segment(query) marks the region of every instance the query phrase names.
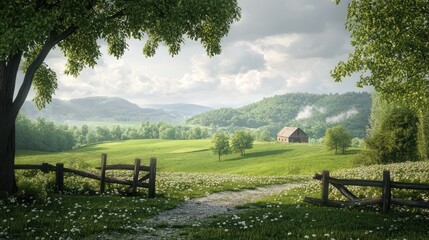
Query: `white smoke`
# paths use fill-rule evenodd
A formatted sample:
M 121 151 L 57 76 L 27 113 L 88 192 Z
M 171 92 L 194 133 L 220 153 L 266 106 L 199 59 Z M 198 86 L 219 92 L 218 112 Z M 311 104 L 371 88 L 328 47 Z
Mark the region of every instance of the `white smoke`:
M 359 113 L 354 107 L 353 108 L 345 112 L 343 112 L 335 116 L 328 117 L 325 119 L 326 123 L 331 124 L 337 123 L 343 120 L 350 118 L 355 115 Z

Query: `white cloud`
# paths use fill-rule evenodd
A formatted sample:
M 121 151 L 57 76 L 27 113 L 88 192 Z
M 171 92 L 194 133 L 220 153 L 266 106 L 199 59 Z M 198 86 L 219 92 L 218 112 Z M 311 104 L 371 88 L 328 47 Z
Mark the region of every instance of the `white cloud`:
M 242 20 L 232 26 L 229 36 L 223 40 L 223 51 L 221 55 L 210 58 L 206 56 L 203 47 L 198 43 L 188 40 L 177 57 L 169 57 L 166 47 L 161 47 L 153 58 L 145 58 L 142 54 L 142 43 L 135 40 L 129 41 L 129 51 L 119 60 L 106 55 L 106 45 L 101 42 L 103 55 L 95 69 L 85 69 L 77 79 L 63 75 L 65 60 L 57 51 L 52 53 L 47 61 L 58 73 L 59 89 L 55 97 L 67 99 L 97 95 L 116 96 L 122 97 L 138 104 L 157 103 L 186 102 L 208 105 L 220 105 L 235 106 L 250 103 L 272 95 L 293 92 L 326 93 L 360 90 L 355 87 L 355 81 L 350 79 L 342 83 L 334 83 L 329 73 L 339 60 L 344 60 L 350 47 L 348 35 L 344 30 L 345 4 L 337 6 L 329 1 L 295 0 L 268 0 L 264 1 L 254 0 L 240 0 L 239 3 L 242 8 Z

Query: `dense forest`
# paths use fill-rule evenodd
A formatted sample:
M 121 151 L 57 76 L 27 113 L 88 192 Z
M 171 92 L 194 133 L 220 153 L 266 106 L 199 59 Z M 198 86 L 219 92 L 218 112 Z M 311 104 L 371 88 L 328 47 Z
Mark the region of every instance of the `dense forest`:
M 273 137 L 283 126 L 289 126 L 300 127 L 309 134 L 311 138 L 319 138 L 323 137 L 327 128 L 336 125 L 343 125 L 346 130 L 354 137 L 365 138 L 366 130 L 371 107 L 371 98 L 370 94 L 365 92 L 361 93 L 350 92 L 343 94 L 323 94 L 323 95 L 303 93 L 294 93 L 271 97 L 237 109 L 228 108 L 224 108 L 211 111 L 194 116 L 186 120 L 186 124 L 193 125 L 209 126 L 219 128 L 263 128 L 268 130 Z

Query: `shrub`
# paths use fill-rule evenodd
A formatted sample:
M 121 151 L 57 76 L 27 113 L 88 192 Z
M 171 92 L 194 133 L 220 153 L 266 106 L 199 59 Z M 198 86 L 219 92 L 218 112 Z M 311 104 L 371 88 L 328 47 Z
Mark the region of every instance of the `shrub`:
M 420 160 L 417 145 L 418 147 L 418 119 L 415 113 L 408 109 L 404 108 L 398 108 L 388 114 L 388 117 L 383 120 L 380 125 L 380 128 L 373 131 L 370 137 L 366 141 L 366 145 L 369 151 L 365 151 L 362 155 L 370 153 L 372 157 L 376 157 L 370 162 L 385 164 L 390 163 Z M 363 159 L 368 159 L 368 156 L 362 156 Z
M 51 173 L 49 174 L 38 171 L 25 171 L 17 173 L 16 179 L 17 178 L 18 191 L 16 195 L 17 198 L 28 201 L 43 201 L 48 197 L 48 192 L 52 192 L 54 189 L 55 182 L 54 178 L 54 174 Z

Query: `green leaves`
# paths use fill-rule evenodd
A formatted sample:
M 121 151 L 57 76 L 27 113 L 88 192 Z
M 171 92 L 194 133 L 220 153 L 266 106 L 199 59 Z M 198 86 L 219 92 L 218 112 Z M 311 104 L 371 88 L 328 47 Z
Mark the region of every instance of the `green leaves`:
M 23 1 L 5 0 L 0 2 L 0 29 L 2 30 L 0 34 L 0 60 L 7 60 L 14 54 L 20 51 L 24 52 L 33 47 L 44 40 L 47 36 L 55 23 L 53 12 L 43 8 L 39 8 L 35 2 L 31 1 Z
M 230 154 L 231 150 L 229 142 L 229 138 L 226 133 L 220 132 L 222 133 L 216 133 L 213 138 L 212 141 L 213 145 L 210 149 L 216 154 L 218 155 L 219 161 L 220 161 L 221 154 L 222 155 Z
M 128 47 L 127 41 L 132 38 L 146 41 L 143 48 L 144 55 L 153 57 L 159 45 L 163 44 L 168 48 L 171 55 L 177 55 L 185 41 L 185 37 L 201 42 L 210 56 L 221 53 L 220 41 L 228 32 L 232 23 L 240 19 L 240 10 L 236 0 L 127 0 L 104 0 L 96 1 L 90 0 L 76 1 L 72 0 L 56 1 L 40 1 L 6 0 L 0 2 L 0 28 L 2 32 L 0 36 L 0 61 L 9 61 L 13 55 L 22 51 L 26 57 L 24 65 L 24 70 L 34 63 L 43 46 L 45 46 L 44 55 L 33 66 L 40 68 L 34 76 L 33 83 L 37 94 L 35 98 L 36 105 L 40 108 L 50 101 L 57 86 L 55 74 L 46 64 L 42 63 L 47 53 L 57 44 L 67 60 L 65 73 L 76 77 L 86 67 L 94 67 L 101 55 L 100 44 L 106 42 L 108 46 L 108 53 L 119 59 Z M 31 82 L 27 81 L 26 88 L 22 93 L 26 93 Z
M 42 63 L 36 71 L 33 78 L 33 86 L 36 96 L 32 99 L 38 109 L 44 108 L 46 104 L 52 102 L 52 96 L 55 92 L 58 87 L 56 74 L 53 70 L 49 68 L 47 64 Z M 30 65 L 36 58 L 40 51 L 41 51 L 42 47 L 41 45 L 37 45 L 25 54 L 25 60 L 22 66 L 22 71 L 26 72 Z
M 253 148 L 253 146 L 254 138 L 250 132 L 242 130 L 235 131 L 231 139 L 231 143 L 232 149 L 234 152 L 239 152 L 243 157 L 245 154 L 245 150 Z
M 404 1 L 398 0 L 391 1 L 361 0 L 353 0 L 349 5 L 346 26 L 351 36 L 351 43 L 354 48 L 354 52 L 349 57 L 346 62 L 341 61 L 330 74 L 337 82 L 357 72 L 361 77 L 357 84 L 360 87 L 372 85 L 387 99 L 404 99 L 410 106 L 419 107 L 427 106 L 429 71 L 429 27 L 428 0 L 408 0 Z
M 418 139 L 419 129 L 419 119 L 416 112 L 402 105 L 390 104 L 384 113 L 379 113 L 378 125 L 374 126 L 370 136 L 366 141 L 367 149 L 362 155 L 362 159 L 367 159 L 372 158 L 371 161 L 380 164 L 392 163 L 396 162 L 415 161 L 427 156 L 419 156 L 418 147 Z
M 327 129 L 325 137 L 325 146 L 326 146 L 328 150 L 335 150 L 336 155 L 338 150 L 341 150 L 342 153 L 345 153 L 346 149 L 351 146 L 351 141 L 352 139 L 350 134 L 341 126 L 334 126 L 336 127 L 329 128 Z
M 36 93 L 35 98 L 34 96 L 33 101 L 39 110 L 45 107 L 46 104 L 52 102 L 52 96 L 57 88 L 58 88 L 57 79 L 55 72 L 51 69 L 44 63 L 43 63 L 36 72 L 36 73 L 33 79 L 33 87 Z
M 78 30 L 78 32 L 72 35 L 60 43 L 59 45 L 64 54 L 67 58 L 67 61 L 65 73 L 73 76 L 77 77 L 82 69 L 86 67 L 86 66 L 93 67 L 97 64 L 97 59 L 101 56 L 100 47 L 97 42 L 96 38 L 93 37 L 94 33 L 86 32 L 82 30 Z

